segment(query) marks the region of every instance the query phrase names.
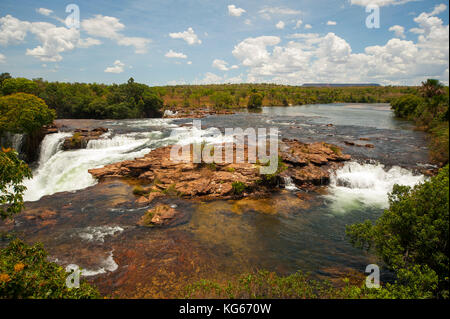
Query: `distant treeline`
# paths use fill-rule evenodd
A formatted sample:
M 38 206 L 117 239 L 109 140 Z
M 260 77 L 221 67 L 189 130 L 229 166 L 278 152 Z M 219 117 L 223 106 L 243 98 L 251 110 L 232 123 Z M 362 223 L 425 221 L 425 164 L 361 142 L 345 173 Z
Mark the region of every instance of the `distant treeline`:
M 183 108 L 198 108 L 211 107 L 220 109 L 262 106 L 281 106 L 326 103 L 389 103 L 394 99 L 406 94 L 417 94 L 418 87 L 371 86 L 361 87 L 308 87 L 267 84 L 237 84 L 164 86 L 150 87 L 144 84 L 136 83 L 131 77 L 127 83 L 109 85 L 93 83 L 91 84 L 79 83 L 50 82 L 40 79 L 12 78 L 9 73 L 2 73 L 0 77 L 0 95 L 6 95 L 21 92 L 35 95 L 43 99 L 48 106 L 56 111 L 58 118 L 127 118 L 160 117 L 164 108 L 176 109 Z
M 311 87 L 293 86 L 270 84 L 220 84 L 216 85 L 187 85 L 152 87 L 164 101 L 165 106 L 174 108 L 195 107 L 205 107 L 228 108 L 247 107 L 250 96 L 255 93 L 261 95 L 263 99 L 262 106 L 280 106 L 331 103 L 388 103 L 395 98 L 407 94 L 416 94 L 418 87 L 412 87 L 375 86 L 367 87 Z
M 162 117 L 163 100 L 147 85 L 134 82 L 133 78 L 130 78 L 126 84 L 114 85 L 75 83 L 50 82 L 39 79 L 30 80 L 23 78 L 12 78 L 6 73 L 0 74 L 0 86 L 2 96 L 11 95 L 18 92 L 32 94 L 44 100 L 50 108 L 55 110 L 58 118 L 84 118 L 103 119 L 110 118 L 114 119 L 129 118 L 137 118 Z

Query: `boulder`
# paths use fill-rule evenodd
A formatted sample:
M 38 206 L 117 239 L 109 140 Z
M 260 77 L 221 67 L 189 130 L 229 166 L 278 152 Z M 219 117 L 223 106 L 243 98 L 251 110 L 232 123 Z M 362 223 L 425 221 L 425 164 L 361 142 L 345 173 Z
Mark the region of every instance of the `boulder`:
M 91 130 L 85 129 L 79 129 L 75 130 L 72 136 L 65 139 L 62 148 L 64 150 L 79 149 L 86 148 L 89 141 L 92 140 L 99 139 L 104 133 L 109 132 L 107 128 L 98 127 L 100 128 L 95 128 Z
M 147 211 L 140 219 L 137 224 L 140 226 L 150 227 L 157 226 L 166 226 L 172 224 L 178 216 L 181 216 L 180 212 L 174 208 L 168 205 L 162 204 Z

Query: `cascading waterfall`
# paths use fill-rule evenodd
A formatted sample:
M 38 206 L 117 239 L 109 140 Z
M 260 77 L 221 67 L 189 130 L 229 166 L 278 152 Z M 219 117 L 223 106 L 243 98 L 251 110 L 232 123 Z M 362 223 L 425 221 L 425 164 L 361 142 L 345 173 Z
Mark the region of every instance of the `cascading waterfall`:
M 67 151 L 61 151 L 60 147 L 65 137 L 72 135 L 69 133 L 57 133 L 55 134 L 47 135 L 42 143 L 39 164 L 38 168 L 33 173 L 33 178 L 24 182 L 27 189 L 24 195 L 25 201 L 34 201 L 39 199 L 45 195 L 50 195 L 58 192 L 79 190 L 93 185 L 97 182 L 88 172 L 89 169 L 128 159 L 131 159 L 142 156 L 151 149 L 145 147 L 146 139 L 122 139 L 122 143 L 115 141 L 110 146 L 99 144 L 97 148 L 93 144 L 87 149 L 82 149 Z
M 330 206 L 333 212 L 340 213 L 348 212 L 363 207 L 374 207 L 383 209 L 388 208 L 389 204 L 388 199 L 388 194 L 392 191 L 394 184 L 409 186 L 413 186 L 424 181 L 425 177 L 422 175 L 415 175 L 409 170 L 396 166 L 393 167 L 388 170 L 381 164 L 362 164 L 355 162 L 348 162 L 341 168 L 337 170 L 331 177 L 329 189 L 329 194 L 325 195 L 330 201 Z
M 2 138 L 1 141 L 2 146 L 10 147 L 14 149 L 20 154 L 25 137 L 25 134 L 15 134 L 8 132 L 6 132 Z
M 284 188 L 288 190 L 298 190 L 297 186 L 295 184 L 290 176 L 286 176 L 284 177 L 283 177 L 285 185 Z
M 59 151 L 66 137 L 70 137 L 73 133 L 65 133 L 57 132 L 59 133 L 48 134 L 46 135 L 41 143 L 40 149 L 39 164 L 41 165 L 45 163 L 55 154 Z
M 40 148 L 39 166 L 33 171 L 33 178 L 25 181 L 26 191 L 24 195 L 25 201 L 35 201 L 46 195 L 51 195 L 58 192 L 79 190 L 96 184 L 96 180 L 88 173 L 89 169 L 101 167 L 105 165 L 144 156 L 150 151 L 155 148 L 178 143 L 182 144 L 197 143 L 202 140 L 211 143 L 219 142 L 220 138 L 214 135 L 212 131 L 206 130 L 200 140 L 194 135 L 197 129 L 190 127 L 179 127 L 168 121 L 161 121 L 161 119 L 127 121 L 128 126 L 140 128 L 152 127 L 151 132 L 135 132 L 123 134 L 115 134 L 111 129 L 99 139 L 89 141 L 85 149 L 62 151 L 61 147 L 66 137 L 70 137 L 74 133 L 56 133 L 45 136 Z M 169 135 L 168 129 L 172 129 Z
M 24 140 L 25 134 L 14 134 L 12 137 L 12 148 L 13 148 L 18 152 L 20 153 L 22 146 Z

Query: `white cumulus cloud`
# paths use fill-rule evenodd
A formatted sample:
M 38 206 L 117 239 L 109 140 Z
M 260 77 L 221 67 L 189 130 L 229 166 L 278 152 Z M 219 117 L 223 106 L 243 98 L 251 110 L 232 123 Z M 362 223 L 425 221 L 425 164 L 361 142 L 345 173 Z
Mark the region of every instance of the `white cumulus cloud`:
M 146 38 L 138 37 L 127 37 L 120 32 L 125 29 L 125 25 L 121 23 L 119 19 L 115 17 L 99 15 L 96 15 L 92 18 L 82 20 L 81 25 L 82 29 L 90 35 L 93 36 L 105 38 L 115 41 L 118 45 L 123 46 L 133 46 L 135 49 L 135 53 L 139 54 L 143 54 L 147 52 L 147 47 L 151 40 Z
M 294 28 L 295 29 L 296 29 L 300 28 L 303 22 L 300 18 L 299 21 L 298 19 Z
M 0 52 L 0 63 L 6 63 L 6 57 L 2 54 Z
M 42 15 L 47 16 L 48 16 L 53 13 L 53 10 L 52 10 L 45 8 L 39 8 L 35 10 L 37 11 L 35 12 L 37 12 Z
M 215 59 L 212 64 L 212 67 L 216 68 L 223 71 L 227 71 L 231 69 L 237 69 L 238 67 L 237 65 L 233 65 L 230 67 L 228 67 L 228 63 L 226 61 L 218 59 Z
M 241 8 L 238 8 L 234 5 L 228 5 L 228 12 L 230 16 L 233 16 L 238 17 L 242 15 L 242 14 L 246 12 L 247 11 Z
M 417 85 L 425 78 L 436 78 L 448 84 L 449 54 L 449 26 L 443 24 L 442 20 L 434 15 L 438 12 L 442 12 L 442 6 L 429 13 L 422 13 L 413 19 L 417 26 L 417 39 L 413 41 L 407 41 L 398 37 L 390 39 L 383 45 L 368 46 L 361 52 L 353 52 L 351 46 L 346 40 L 331 32 L 325 35 L 313 33 L 298 33 L 285 37 L 291 40 L 283 45 L 278 37 L 265 36 L 244 39 L 234 47 L 233 54 L 248 71 L 247 76 L 247 81 L 254 82 L 271 82 L 289 84 L 301 84 L 307 82 L 345 82 L 349 83 L 366 82 L 376 82 L 387 85 Z M 397 27 L 391 31 L 400 31 Z
M 327 25 L 331 26 L 335 26 L 337 23 L 337 22 L 329 20 L 328 22 L 327 20 Z
M 104 72 L 109 73 L 114 73 L 118 74 L 123 72 L 124 70 L 125 64 L 120 61 L 121 60 L 117 60 L 114 62 L 114 66 L 108 67 L 104 70 Z
M 170 58 L 177 58 L 186 59 L 187 57 L 188 56 L 182 53 L 174 52 L 171 48 L 165 55 L 165 57 Z
M 394 33 L 396 37 L 400 38 L 404 39 L 405 37 L 404 31 L 404 27 L 399 25 L 395 25 L 391 27 L 390 26 L 389 31 L 395 32 Z
M 190 45 L 199 44 L 203 43 L 202 42 L 195 33 L 192 27 L 189 27 L 188 30 L 181 32 L 175 33 L 171 33 L 168 35 L 172 38 L 177 39 L 182 39 L 188 43 Z
M 280 21 L 275 25 L 277 29 L 284 29 L 285 25 L 286 24 L 282 21 Z

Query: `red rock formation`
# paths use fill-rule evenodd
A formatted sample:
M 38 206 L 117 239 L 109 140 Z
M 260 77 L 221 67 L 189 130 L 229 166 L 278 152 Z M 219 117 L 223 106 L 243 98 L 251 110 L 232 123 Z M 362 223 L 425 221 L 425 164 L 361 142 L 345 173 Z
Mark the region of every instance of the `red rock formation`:
M 175 162 L 170 159 L 171 145 L 153 150 L 142 158 L 120 162 L 100 168 L 88 170 L 94 177 L 100 179 L 107 177 L 125 177 L 138 179 L 144 184 L 153 184 L 152 191 L 149 195 L 139 199 L 143 203 L 152 201 L 156 195 L 151 195 L 156 191 L 166 194 L 170 194 L 188 198 L 199 197 L 205 197 L 209 199 L 240 197 L 250 194 L 265 193 L 274 184 L 266 185 L 267 176 L 260 175 L 258 163 L 247 163 L 248 149 L 244 149 L 246 163 L 225 163 L 221 164 L 193 163 L 192 156 L 186 158 L 187 162 Z M 271 180 L 276 179 L 280 176 L 291 176 L 294 182 L 301 187 L 326 184 L 329 180 L 329 170 L 343 161 L 349 160 L 351 156 L 342 154 L 340 148 L 326 143 L 317 143 L 307 144 L 294 140 L 284 140 L 280 148 L 282 163 L 274 175 L 270 176 Z

